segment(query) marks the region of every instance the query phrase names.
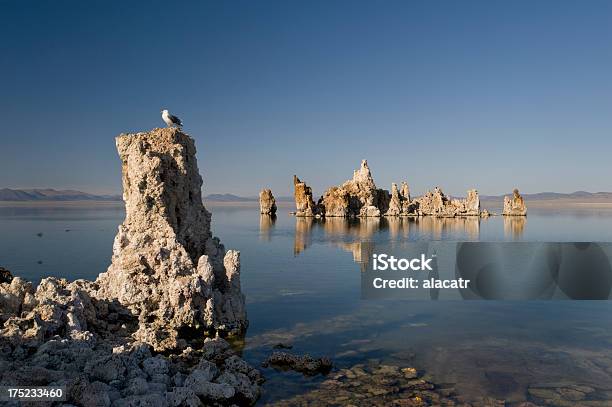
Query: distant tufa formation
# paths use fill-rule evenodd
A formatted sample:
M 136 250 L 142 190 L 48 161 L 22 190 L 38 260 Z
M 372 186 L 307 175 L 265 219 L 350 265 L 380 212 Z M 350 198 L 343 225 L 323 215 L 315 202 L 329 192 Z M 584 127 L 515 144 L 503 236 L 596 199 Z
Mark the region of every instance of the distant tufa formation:
M 315 205 L 311 188 L 294 175 L 296 211 L 296 216 L 305 217 L 317 216 L 334 217 L 369 217 L 392 216 L 431 216 L 444 217 L 467 216 L 488 216 L 488 212 L 480 212 L 480 200 L 476 189 L 468 190 L 466 199 L 450 199 L 437 187 L 418 198 L 412 199 L 410 194 L 409 185 L 403 181 L 400 188 L 393 182 L 391 192 L 376 187 L 366 160 L 363 160 L 359 169 L 354 171 L 353 178 L 340 185 L 329 188 Z
M 276 214 L 277 208 L 276 204 L 275 199 L 270 189 L 264 189 L 260 192 L 259 197 L 260 209 L 260 213 L 264 215 L 270 215 L 272 216 Z
M 508 196 L 504 196 L 504 203 L 503 210 L 502 214 L 506 216 L 527 216 L 527 208 L 524 199 L 520 194 L 518 189 L 514 189 L 512 199 Z

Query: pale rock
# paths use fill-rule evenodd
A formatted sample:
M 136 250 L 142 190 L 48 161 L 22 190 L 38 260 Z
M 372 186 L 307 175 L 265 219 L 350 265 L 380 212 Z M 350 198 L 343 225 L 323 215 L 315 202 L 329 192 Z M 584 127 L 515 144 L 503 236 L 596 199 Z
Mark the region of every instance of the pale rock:
M 479 216 L 480 212 L 480 202 L 478 194 L 476 190 L 468 190 L 466 199 L 451 199 L 446 196 L 439 187 L 435 187 L 433 191 L 429 191 L 420 198 L 414 199 L 418 206 L 417 210 L 419 215 L 428 216 L 446 217 L 465 216 Z
M 385 214 L 387 216 L 399 216 L 402 212 L 402 202 L 398 188 L 396 183 L 392 183 L 391 193 L 391 197 L 388 210 Z
M 342 184 L 341 188 L 347 191 L 349 195 L 349 203 L 352 214 L 364 217 L 375 217 L 380 216 L 380 211 L 376 205 L 378 202 L 378 190 L 374 182 L 367 160 L 363 159 L 359 169 L 354 171 L 352 179 Z
M 118 141 L 124 166 L 124 180 L 127 215 L 114 244 L 113 266 L 95 282 L 79 280 L 73 282 L 53 277 L 43 278 L 35 291 L 31 283 L 3 272 L 0 287 L 0 386 L 67 386 L 67 405 L 88 406 L 196 406 L 209 404 L 230 405 L 235 403 L 234 393 L 245 394 L 240 402 L 256 392 L 262 381 L 260 373 L 238 357 L 224 339 L 205 337 L 199 355 L 186 343 L 195 333 L 197 344 L 206 330 L 228 333 L 246 326 L 244 300 L 240 288 L 240 260 L 238 251 L 226 250 L 210 232 L 210 216 L 201 205 L 199 188 L 201 183 L 195 162 L 193 141 L 177 129 L 168 129 L 120 137 Z M 198 382 L 200 394 L 206 394 L 207 403 L 201 402 L 194 391 L 183 386 L 194 370 L 204 381 Z M 209 381 L 225 373 L 241 379 L 222 384 Z M 151 348 L 165 351 L 152 358 Z
M 294 196 L 296 207 L 296 216 L 303 217 L 314 217 L 317 213 L 317 209 L 313 200 L 312 189 L 303 182 L 294 174 Z
M 527 216 L 527 208 L 524 199 L 520 194 L 518 189 L 514 189 L 512 199 L 508 196 L 504 196 L 504 205 L 502 214 L 506 216 Z
M 99 286 L 98 296 L 109 300 L 116 299 L 138 317 L 140 322 L 136 338 L 151 344 L 158 351 L 182 347 L 178 332 L 182 330 L 219 330 L 234 334 L 243 331 L 247 325 L 243 295 L 237 291 L 239 276 L 239 257 L 234 251 L 227 252 L 210 230 L 211 215 L 203 206 L 201 196 L 202 179 L 198 171 L 194 140 L 177 128 L 165 128 L 143 133 L 122 134 L 115 140 L 122 163 L 123 183 L 126 217 L 115 239 L 111 267 L 96 280 Z
M 321 207 L 323 212 L 326 217 L 347 217 L 351 215 L 349 199 L 351 199 L 347 191 L 340 187 L 331 187 L 324 194 L 321 201 Z
M 277 210 L 275 199 L 270 189 L 264 189 L 260 192 L 259 197 L 260 209 L 260 213 L 266 215 L 275 215 Z

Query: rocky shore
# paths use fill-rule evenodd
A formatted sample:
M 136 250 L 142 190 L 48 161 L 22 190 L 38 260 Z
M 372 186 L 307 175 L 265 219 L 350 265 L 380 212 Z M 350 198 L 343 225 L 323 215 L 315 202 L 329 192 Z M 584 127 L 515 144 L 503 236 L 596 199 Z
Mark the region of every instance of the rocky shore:
M 295 215 L 299 217 L 342 217 L 349 218 L 362 217 L 428 216 L 441 217 L 464 217 L 473 216 L 487 217 L 491 215 L 486 209 L 481 211 L 480 199 L 476 189 L 468 190 L 464 199 L 452 199 L 446 196 L 438 186 L 417 198 L 411 198 L 408 182 L 403 181 L 400 189 L 396 183 L 391 184 L 391 192 L 377 187 L 372 176 L 371 171 L 366 160 L 362 160 L 361 167 L 353 172 L 353 178 L 338 186 L 333 186 L 326 190 L 315 204 L 313 197 L 312 188 L 294 175 L 294 196 L 296 207 Z M 510 203 L 510 198 L 505 198 L 504 208 L 508 205 L 508 213 L 504 210 L 504 214 L 522 216 L 526 216 L 526 209 L 523 198 L 515 194 Z
M 237 251 L 227 250 L 210 231 L 211 214 L 203 207 L 201 196 L 202 180 L 198 172 L 194 141 L 179 129 L 167 128 L 144 133 L 123 134 L 116 139 L 118 152 L 121 159 L 126 217 L 115 239 L 111 266 L 94 281 L 79 280 L 72 282 L 52 277 L 43 279 L 35 290 L 32 284 L 3 270 L 0 274 L 0 385 L 39 386 L 66 386 L 68 404 L 79 406 L 152 406 L 251 405 L 259 398 L 262 375 L 237 355 L 225 338 L 242 335 L 248 324 L 240 282 L 240 257 Z

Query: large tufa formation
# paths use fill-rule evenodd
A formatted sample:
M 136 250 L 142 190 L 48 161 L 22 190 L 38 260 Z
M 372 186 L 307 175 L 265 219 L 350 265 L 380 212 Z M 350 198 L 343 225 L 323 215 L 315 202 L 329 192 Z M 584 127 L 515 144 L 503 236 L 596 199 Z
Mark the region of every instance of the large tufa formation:
M 312 189 L 303 182 L 294 174 L 294 195 L 296 206 L 296 216 L 305 217 L 311 217 L 317 215 L 317 208 L 313 200 Z
M 262 189 L 259 195 L 260 213 L 264 215 L 275 215 L 277 210 L 275 199 L 270 189 Z
M 381 211 L 378 206 L 379 204 L 379 193 L 383 193 L 377 189 L 366 160 L 362 160 L 360 168 L 354 171 L 353 178 L 342 184 L 341 188 L 347 191 L 349 195 L 349 207 L 352 215 L 364 217 L 375 217 L 381 215 Z M 382 200 L 384 205 L 384 197 Z
M 421 197 L 415 200 L 418 207 L 417 211 L 419 215 L 444 217 L 467 216 L 476 216 L 480 215 L 480 202 L 478 192 L 474 189 L 468 191 L 466 199 L 451 199 L 446 196 L 438 186 L 433 191 L 429 191 Z
M 117 137 L 117 145 L 123 165 L 123 179 L 126 216 L 114 243 L 112 265 L 96 282 L 81 280 L 71 282 L 53 277 L 44 278 L 37 287 L 0 267 L 0 386 L 65 386 L 66 403 L 77 406 L 195 406 L 252 405 L 259 398 L 261 374 L 233 353 L 229 343 L 220 337 L 204 337 L 203 330 L 231 333 L 246 328 L 244 298 L 240 292 L 238 251 L 226 251 L 210 233 L 210 215 L 202 206 L 200 189 L 202 182 L 198 173 L 193 140 L 179 130 L 170 128 Z
M 353 178 L 343 183 L 341 186 L 329 188 L 320 200 L 320 210 L 325 216 L 332 217 L 378 217 L 387 210 L 389 203 L 389 199 L 388 192 L 377 189 L 366 160 L 362 160 L 360 168 L 354 171 Z
M 508 216 L 527 216 L 527 208 L 524 199 L 520 194 L 518 189 L 515 188 L 513 191 L 513 197 L 505 196 L 504 199 L 503 215 Z
M 396 183 L 392 184 L 391 192 L 377 188 L 373 179 L 367 160 L 362 160 L 360 168 L 354 171 L 353 178 L 340 185 L 329 188 L 315 205 L 313 201 L 311 188 L 294 176 L 296 210 L 296 216 L 354 217 L 407 216 L 433 216 L 444 217 L 467 216 L 480 216 L 480 203 L 478 192 L 474 189 L 468 191 L 466 199 L 451 199 L 446 196 L 439 187 L 416 199 L 411 198 L 409 186 L 406 182 L 401 182 L 401 189 Z
M 210 228 L 211 215 L 203 206 L 201 196 L 202 179 L 198 171 L 194 140 L 177 128 L 165 128 L 146 133 L 122 134 L 115 140 L 122 163 L 123 185 L 126 217 L 115 239 L 111 266 L 98 277 L 99 297 L 117 300 L 139 318 L 138 339 L 150 343 L 160 350 L 180 347 L 179 333 L 213 331 L 232 334 L 241 332 L 247 325 L 243 296 L 240 289 L 240 268 L 239 251 L 226 251 L 217 238 L 212 236 Z

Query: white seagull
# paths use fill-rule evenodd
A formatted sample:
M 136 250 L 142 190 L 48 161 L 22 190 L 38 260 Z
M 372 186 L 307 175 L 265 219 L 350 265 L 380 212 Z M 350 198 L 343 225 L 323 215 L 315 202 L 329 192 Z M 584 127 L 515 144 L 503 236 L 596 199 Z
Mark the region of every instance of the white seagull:
M 163 120 L 167 125 L 169 127 L 174 127 L 172 126 L 178 127 L 182 127 L 182 123 L 180 119 L 177 117 L 169 113 L 167 109 L 165 109 L 161 111 Z

